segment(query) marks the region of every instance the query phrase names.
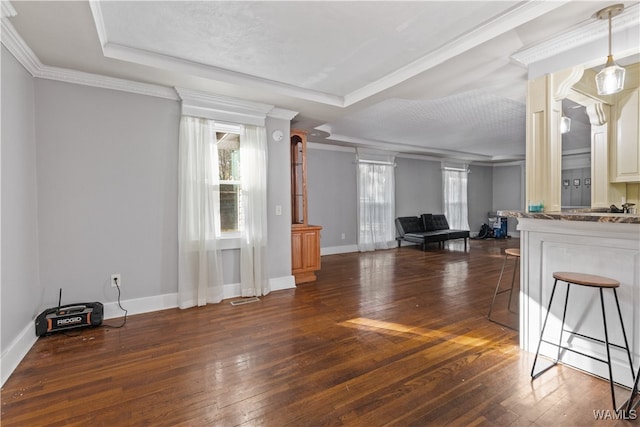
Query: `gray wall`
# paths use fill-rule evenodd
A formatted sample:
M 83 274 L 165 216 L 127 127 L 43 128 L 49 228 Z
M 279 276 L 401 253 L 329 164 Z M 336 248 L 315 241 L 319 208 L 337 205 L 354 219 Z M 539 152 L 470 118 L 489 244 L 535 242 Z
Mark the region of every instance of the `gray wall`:
M 2 295 L 2 351 L 18 337 L 41 310 L 57 304 L 59 288 L 63 288 L 63 303 L 86 301 L 114 302 L 118 296 L 109 283 L 111 273 L 122 273 L 122 300 L 150 297 L 177 292 L 177 215 L 179 102 L 171 100 L 60 82 L 33 78 L 2 48 L 2 262 L 0 291 Z M 291 278 L 289 144 L 269 140 L 268 196 L 269 278 Z M 239 250 L 223 251 L 225 284 L 239 283 Z M 275 129 L 289 130 L 289 120 L 269 118 L 266 123 L 268 136 Z M 275 205 L 282 205 L 283 215 L 275 216 Z
M 291 215 L 290 162 L 289 134 L 290 122 L 282 119 L 268 118 L 266 123 L 268 139 L 267 201 L 268 209 L 267 215 L 268 227 L 268 273 L 270 278 L 279 278 L 291 275 Z M 273 141 L 271 135 L 274 130 L 283 130 L 284 138 L 280 141 Z M 277 206 L 281 207 L 282 215 L 275 215 Z
M 488 222 L 488 213 L 493 210 L 493 176 L 496 170 L 490 166 L 486 166 L 470 165 L 470 174 L 468 174 L 468 220 L 471 233 L 477 233 L 480 229 L 481 225 Z
M 357 167 L 354 163 L 356 158 L 354 152 L 316 149 L 310 144 L 307 150 L 308 212 L 310 224 L 323 226 L 321 233 L 321 244 L 322 248 L 352 245 L 357 244 Z M 344 232 L 345 239 L 341 239 Z
M 177 292 L 177 146 L 180 109 L 178 102 L 122 92 L 38 79 L 36 83 L 36 136 L 38 147 L 38 172 L 41 279 L 45 285 L 47 306 L 57 300 L 58 288 L 63 288 L 63 301 L 115 301 L 116 293 L 109 283 L 111 273 L 122 273 L 123 300 Z
M 316 147 L 308 150 L 308 174 L 309 218 L 311 223 L 323 226 L 321 247 L 325 248 L 356 244 L 357 211 L 356 200 L 356 188 L 357 182 L 354 152 L 345 152 L 343 147 L 336 147 L 334 152 L 327 148 Z M 523 190 L 522 170 L 520 165 L 494 166 L 471 165 L 468 184 L 469 216 L 470 233 L 477 233 L 480 229 L 481 225 L 488 222 L 488 214 L 497 210 L 520 210 L 524 207 L 522 199 Z M 396 189 L 396 216 L 415 216 L 424 213 L 443 213 L 442 176 L 441 161 L 413 158 L 399 157 L 395 159 L 397 166 L 395 171 Z M 517 236 L 515 219 L 508 219 L 509 233 Z M 346 229 L 346 241 L 339 238 Z
M 518 165 L 509 165 L 507 166 L 495 166 L 493 169 L 493 204 L 492 211 L 503 210 L 524 210 L 524 185 L 523 174 L 524 166 Z M 517 219 L 513 218 L 508 218 L 508 232 L 513 235 L 516 231 Z
M 425 213 L 431 213 L 438 214 L 443 213 L 443 196 L 442 169 L 440 161 L 434 161 L 405 158 L 396 158 L 396 217 L 407 216 L 416 216 Z
M 34 127 L 35 107 L 34 85 L 31 77 L 13 57 L 2 47 L 1 70 L 2 82 L 1 101 L 2 105 L 1 118 L 2 122 L 1 133 L 2 146 L 1 163 L 1 275 L 0 279 L 1 321 L 1 349 L 3 354 L 11 343 L 33 319 L 38 312 L 43 298 L 43 289 L 38 274 L 38 250 L 36 144 Z

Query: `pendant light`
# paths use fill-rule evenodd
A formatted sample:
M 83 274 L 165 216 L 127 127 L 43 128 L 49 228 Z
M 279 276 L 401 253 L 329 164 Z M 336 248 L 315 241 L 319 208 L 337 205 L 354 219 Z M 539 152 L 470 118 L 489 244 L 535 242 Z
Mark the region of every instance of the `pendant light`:
M 624 87 L 625 69 L 615 64 L 612 54 L 611 35 L 611 18 L 621 13 L 624 9 L 624 4 L 616 4 L 600 10 L 595 14 L 596 18 L 603 20 L 608 18 L 608 42 L 609 52 L 605 66 L 596 76 L 597 91 L 599 95 L 607 95 L 616 93 L 621 91 Z

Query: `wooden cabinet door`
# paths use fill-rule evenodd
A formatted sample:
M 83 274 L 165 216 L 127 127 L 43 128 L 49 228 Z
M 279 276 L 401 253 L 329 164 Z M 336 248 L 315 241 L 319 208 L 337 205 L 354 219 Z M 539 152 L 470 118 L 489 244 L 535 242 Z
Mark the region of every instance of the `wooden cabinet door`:
M 295 227 L 292 230 L 292 272 L 295 278 L 296 284 L 308 282 L 316 280 L 315 271 L 320 269 L 320 263 L 321 259 L 320 252 L 320 231 L 323 227 L 310 225 L 311 226 Z
M 319 230 L 312 230 L 302 233 L 303 257 L 303 268 L 309 268 L 317 271 L 320 267 L 320 249 Z

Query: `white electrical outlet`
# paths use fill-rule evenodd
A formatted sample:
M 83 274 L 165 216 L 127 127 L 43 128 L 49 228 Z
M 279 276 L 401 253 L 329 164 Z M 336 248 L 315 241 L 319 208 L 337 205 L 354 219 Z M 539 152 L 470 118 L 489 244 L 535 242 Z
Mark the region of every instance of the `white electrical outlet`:
M 111 287 L 118 287 L 116 286 L 122 287 L 122 285 L 121 274 L 112 274 L 111 277 Z
M 282 206 L 280 205 L 276 205 L 275 208 L 275 215 L 282 215 Z

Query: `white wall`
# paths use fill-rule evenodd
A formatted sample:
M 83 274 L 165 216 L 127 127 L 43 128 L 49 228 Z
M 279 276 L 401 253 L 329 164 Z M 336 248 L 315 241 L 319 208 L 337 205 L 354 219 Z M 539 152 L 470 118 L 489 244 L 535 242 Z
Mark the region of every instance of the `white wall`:
M 33 319 L 38 312 L 43 300 L 43 287 L 38 275 L 38 248 L 36 146 L 34 126 L 35 109 L 34 102 L 34 85 L 31 77 L 13 57 L 2 47 L 1 86 L 2 119 L 1 134 L 2 149 L 1 164 L 1 277 L 0 288 L 1 310 L 1 324 L 2 382 L 6 379 L 5 372 L 13 369 L 23 354 L 13 355 L 12 360 L 5 359 L 5 355 L 18 344 L 16 342 L 26 327 L 34 328 Z M 31 342 L 36 339 L 32 335 Z

